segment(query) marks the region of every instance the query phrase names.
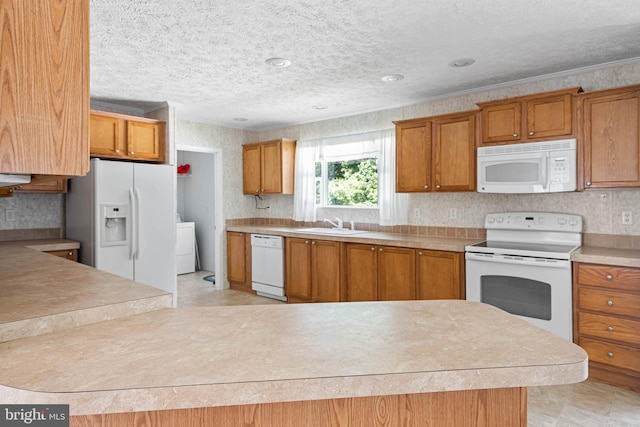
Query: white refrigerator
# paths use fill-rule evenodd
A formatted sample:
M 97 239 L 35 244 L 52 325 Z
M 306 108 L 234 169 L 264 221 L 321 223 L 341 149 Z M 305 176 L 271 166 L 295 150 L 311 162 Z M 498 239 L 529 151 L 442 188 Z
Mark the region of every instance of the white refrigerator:
M 175 258 L 176 232 L 176 208 L 174 167 L 165 165 L 92 159 L 89 174 L 71 179 L 66 197 L 66 238 L 79 241 L 81 245 L 79 259 L 81 263 L 172 293 L 175 305 L 177 288 Z

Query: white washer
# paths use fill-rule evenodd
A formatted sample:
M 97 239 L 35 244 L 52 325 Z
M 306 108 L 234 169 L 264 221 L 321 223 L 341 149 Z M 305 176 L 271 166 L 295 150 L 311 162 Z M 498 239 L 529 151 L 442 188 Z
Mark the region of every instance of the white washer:
M 177 224 L 176 261 L 176 270 L 178 275 L 195 272 L 196 257 L 195 254 L 195 222 L 183 222 Z

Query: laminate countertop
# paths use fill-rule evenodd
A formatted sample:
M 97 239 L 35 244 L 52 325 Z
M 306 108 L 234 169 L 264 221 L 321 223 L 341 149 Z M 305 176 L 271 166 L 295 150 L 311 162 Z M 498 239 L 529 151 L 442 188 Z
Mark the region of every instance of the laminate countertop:
M 305 231 L 305 227 L 276 226 L 264 225 L 236 225 L 226 227 L 226 231 L 280 235 L 286 237 L 296 237 L 322 239 L 342 242 L 381 245 L 459 252 L 465 252 L 465 246 L 484 240 L 477 238 L 460 238 L 377 232 L 365 232 L 353 235 L 337 235 L 321 234 Z M 640 267 L 640 250 L 583 246 L 571 254 L 571 260 L 577 262 L 603 264 L 632 267 Z
M 437 301 L 407 301 L 181 308 L 154 311 L 0 344 L 0 401 L 4 403 L 70 404 L 71 415 L 75 415 L 205 407 L 428 392 L 566 384 L 582 381 L 587 378 L 587 355 L 580 347 L 489 305 L 467 301 L 441 300 Z
M 286 237 L 311 238 L 345 242 L 352 243 L 358 243 L 378 245 L 386 245 L 422 249 L 461 252 L 465 252 L 465 246 L 483 240 L 478 238 L 464 238 L 437 236 L 426 236 L 422 235 L 364 231 L 358 234 L 348 235 L 322 234 L 306 231 L 309 228 L 301 227 L 275 226 L 264 225 L 238 225 L 234 226 L 227 226 L 225 230 L 249 233 L 267 234 L 278 235 Z
M 154 310 L 163 309 L 172 306 L 172 295 L 164 291 L 148 286 L 72 261 L 41 252 L 41 250 L 59 250 L 72 249 L 67 241 L 21 241 L 19 242 L 3 242 L 0 246 L 0 328 L 0 342 L 72 328 L 77 326 Z

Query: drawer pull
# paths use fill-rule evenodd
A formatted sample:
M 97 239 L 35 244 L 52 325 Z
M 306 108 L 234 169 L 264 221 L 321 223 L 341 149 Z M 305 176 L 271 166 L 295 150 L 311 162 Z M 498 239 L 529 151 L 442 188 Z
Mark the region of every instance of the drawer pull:
M 68 251 L 68 256 L 72 256 L 73 254 L 74 253 L 70 251 L 69 253 Z
M 614 356 L 615 355 L 611 352 L 608 352 L 607 355 L 609 358 L 613 358 Z
M 612 300 L 608 300 L 607 303 L 608 306 L 613 306 L 613 304 L 614 304 Z
M 614 328 L 610 326 L 608 328 L 607 326 L 607 331 L 609 332 L 613 332 L 614 330 Z
M 606 280 L 610 280 L 609 281 L 613 279 L 613 276 L 611 274 L 607 274 L 606 279 Z

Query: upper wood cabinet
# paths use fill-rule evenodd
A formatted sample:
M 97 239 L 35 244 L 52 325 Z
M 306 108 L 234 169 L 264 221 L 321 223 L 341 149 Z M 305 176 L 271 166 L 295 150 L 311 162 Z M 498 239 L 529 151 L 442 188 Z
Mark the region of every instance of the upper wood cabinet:
M 396 126 L 396 192 L 465 191 L 475 191 L 475 172 L 476 168 L 475 151 L 477 136 L 477 111 L 473 111 L 394 122 Z
M 0 109 L 2 116 L 0 127 L 0 173 L 33 174 L 76 176 L 85 175 L 89 169 L 89 4 L 89 0 L 63 0 L 59 1 L 41 0 L 1 0 L 0 5 L 0 32 L 2 36 L 0 62 L 3 89 L 0 95 Z
M 118 159 L 138 160 L 160 162 L 164 162 L 165 146 L 165 122 L 153 119 L 92 110 L 90 118 L 90 139 L 91 155 L 95 157 Z
M 342 284 L 342 252 L 343 244 L 335 241 L 297 238 L 287 238 L 285 244 L 286 249 L 285 280 L 286 294 L 289 302 L 337 302 L 345 300 Z
M 288 139 L 280 139 L 243 145 L 243 194 L 253 195 L 258 194 L 293 194 L 294 180 L 294 166 L 296 141 Z
M 579 181 L 579 189 L 600 188 L 621 188 L 640 187 L 640 85 L 586 93 L 578 95 L 578 113 L 581 125 L 582 149 L 582 166 Z
M 68 179 L 67 179 L 54 176 L 47 180 L 46 177 L 38 177 L 41 179 L 34 179 L 31 183 L 17 186 L 12 188 L 14 193 L 67 193 L 68 184 Z
M 574 95 L 582 91 L 579 86 L 566 89 L 500 100 L 477 103 L 481 110 L 481 120 L 482 136 L 480 145 L 504 144 L 518 142 L 530 142 L 561 137 L 569 138 L 576 135 L 576 129 L 574 117 Z

